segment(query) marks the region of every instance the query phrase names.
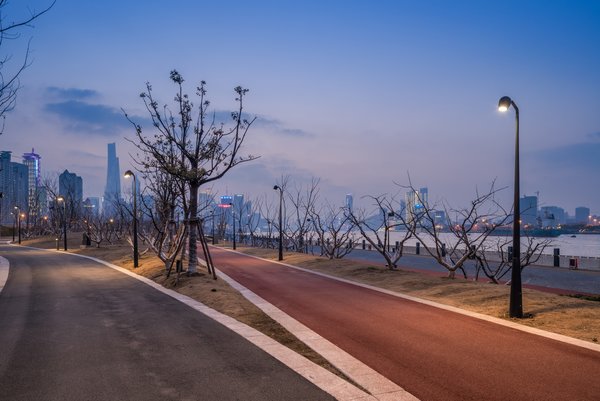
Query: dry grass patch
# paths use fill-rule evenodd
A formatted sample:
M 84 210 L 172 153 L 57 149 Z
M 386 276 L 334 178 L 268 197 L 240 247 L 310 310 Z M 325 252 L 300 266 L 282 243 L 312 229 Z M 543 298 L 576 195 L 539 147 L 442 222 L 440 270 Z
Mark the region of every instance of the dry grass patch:
M 475 312 L 516 322 L 521 324 L 596 343 L 600 342 L 600 302 L 555 294 L 524 288 L 523 293 L 524 312 L 530 317 L 523 319 L 509 319 L 507 314 L 510 288 L 505 285 L 497 285 L 460 279 L 451 279 L 414 272 L 401 270 L 390 271 L 383 266 L 366 262 L 343 259 L 335 260 L 305 254 L 285 253 L 284 262 L 290 264 L 351 280 Z M 258 248 L 237 248 L 242 252 L 274 261 L 278 256 L 275 250 Z

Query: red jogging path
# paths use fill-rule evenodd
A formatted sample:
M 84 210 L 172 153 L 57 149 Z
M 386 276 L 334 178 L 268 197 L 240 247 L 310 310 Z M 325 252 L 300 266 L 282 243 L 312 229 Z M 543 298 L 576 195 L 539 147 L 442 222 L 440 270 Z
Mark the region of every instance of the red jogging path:
M 212 254 L 216 267 L 238 282 L 422 400 L 521 400 L 525 401 L 540 400 L 600 400 L 600 352 L 579 347 L 488 322 L 287 267 L 283 265 L 212 247 Z

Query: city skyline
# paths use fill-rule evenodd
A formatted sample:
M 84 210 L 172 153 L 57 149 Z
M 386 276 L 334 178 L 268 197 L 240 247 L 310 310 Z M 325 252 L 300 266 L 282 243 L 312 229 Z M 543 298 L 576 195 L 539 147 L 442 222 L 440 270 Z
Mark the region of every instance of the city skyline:
M 361 196 L 403 191 L 393 183 L 408 184 L 408 174 L 416 187 L 426 186 L 459 208 L 496 179 L 497 187 L 507 187 L 501 196 L 505 205 L 510 204 L 513 162 L 514 116 L 497 113 L 498 98 L 509 94 L 521 109 L 521 195 L 539 194 L 540 206 L 557 205 L 573 214 L 576 207 L 588 206 L 593 214 L 600 214 L 600 189 L 593 184 L 600 168 L 600 115 L 600 55 L 595 51 L 600 43 L 600 4 L 592 2 L 505 2 L 501 4 L 381 2 L 345 2 L 289 4 L 267 3 L 247 5 L 241 2 L 197 5 L 183 0 L 176 3 L 188 11 L 184 17 L 157 1 L 143 4 L 107 1 L 100 5 L 61 0 L 20 39 L 8 43 L 7 50 L 18 59 L 31 35 L 32 64 L 23 74 L 16 109 L 8 115 L 0 148 L 22 154 L 34 147 L 44 158 L 44 172 L 74 171 L 85 179 L 84 196 L 101 196 L 106 181 L 106 143 L 116 142 L 123 171 L 129 168 L 136 149 L 124 138 L 133 139 L 132 127 L 124 118 L 121 107 L 143 125 L 148 122 L 138 95 L 149 80 L 163 104 L 171 101 L 175 88 L 168 83 L 168 72 L 176 67 L 184 76 L 190 96 L 201 79 L 206 81 L 214 112 L 230 111 L 234 102 L 233 87 L 239 84 L 249 88 L 245 111 L 259 117 L 246 142 L 246 153 L 261 155 L 261 159 L 238 167 L 212 189 L 222 195 L 230 188 L 251 197 L 268 193 L 283 172 L 300 182 L 309 182 L 311 176 L 321 177 L 322 197 L 342 204 L 346 194 L 353 193 L 356 206 L 368 206 Z M 192 24 L 194 12 L 210 16 L 200 24 Z M 169 41 L 163 30 L 181 37 L 180 45 Z M 202 31 L 208 33 L 209 44 L 195 40 Z M 26 1 L 33 9 L 41 9 L 45 1 Z M 106 32 L 105 25 L 110 19 L 113 30 Z M 229 21 L 243 21 L 232 28 Z M 13 2 L 9 10 L 22 8 Z M 156 48 L 167 52 L 157 57 Z

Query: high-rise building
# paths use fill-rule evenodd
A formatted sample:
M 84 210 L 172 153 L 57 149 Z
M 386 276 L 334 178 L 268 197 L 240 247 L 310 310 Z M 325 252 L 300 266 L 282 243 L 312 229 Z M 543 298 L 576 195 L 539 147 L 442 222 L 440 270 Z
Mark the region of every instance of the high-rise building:
M 11 162 L 11 151 L 0 151 L 0 221 L 5 224 L 11 224 L 14 219 L 15 206 L 24 213 L 28 210 L 28 167 L 22 163 Z
M 59 195 L 63 196 L 67 200 L 68 204 L 77 205 L 76 207 L 80 207 L 83 202 L 83 181 L 81 177 L 74 173 L 70 173 L 67 169 L 61 174 L 59 176 Z
M 87 197 L 83 203 L 84 211 L 84 215 L 96 216 L 100 215 L 101 211 L 100 197 Z
M 117 204 L 121 198 L 121 192 L 119 159 L 116 154 L 116 143 L 109 143 L 107 148 L 108 152 L 107 163 L 107 176 L 103 204 L 103 212 L 107 215 L 112 215 L 115 213 Z
M 211 213 L 211 211 L 214 211 L 215 204 L 214 195 L 210 190 L 204 190 L 199 193 L 198 206 L 199 214 L 206 215 Z
M 406 205 L 406 222 L 408 225 L 412 224 L 414 220 L 419 218 L 422 214 L 424 207 L 426 207 L 428 203 L 428 188 L 424 187 L 417 190 L 412 190 L 406 193 L 405 199 Z
M 220 203 L 219 207 L 225 208 L 229 208 L 233 202 L 233 197 L 228 195 L 225 195 L 220 197 Z
M 42 199 L 41 195 L 46 194 L 40 191 L 41 187 L 40 163 L 41 157 L 39 154 L 35 153 L 33 147 L 31 153 L 23 153 L 23 162 L 28 168 L 28 207 L 29 217 L 34 218 L 42 213 L 45 209 L 46 199 Z
M 347 208 L 349 212 L 352 213 L 353 209 L 353 195 L 351 194 L 347 194 L 345 200 L 345 204 L 346 210 Z
M 586 207 L 580 206 L 582 207 L 577 207 L 575 210 L 575 222 L 581 224 L 587 224 L 589 220 L 590 214 L 590 209 Z
M 537 196 L 522 196 L 519 202 L 521 221 L 521 226 L 537 226 L 538 208 L 538 200 Z

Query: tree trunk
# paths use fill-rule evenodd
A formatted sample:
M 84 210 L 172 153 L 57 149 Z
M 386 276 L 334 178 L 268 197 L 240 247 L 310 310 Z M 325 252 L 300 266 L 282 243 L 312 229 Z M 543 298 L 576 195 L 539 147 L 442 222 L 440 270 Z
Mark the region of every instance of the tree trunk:
M 189 261 L 188 259 L 188 275 L 194 275 L 197 271 L 197 241 L 198 231 L 197 227 L 198 223 L 197 213 L 198 205 L 198 195 L 199 185 L 196 183 L 190 183 L 189 206 L 189 214 L 188 219 L 189 223 L 188 242 L 189 245 L 188 250 Z

